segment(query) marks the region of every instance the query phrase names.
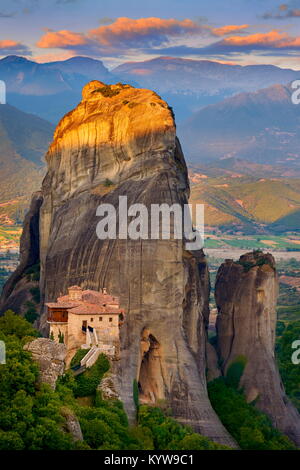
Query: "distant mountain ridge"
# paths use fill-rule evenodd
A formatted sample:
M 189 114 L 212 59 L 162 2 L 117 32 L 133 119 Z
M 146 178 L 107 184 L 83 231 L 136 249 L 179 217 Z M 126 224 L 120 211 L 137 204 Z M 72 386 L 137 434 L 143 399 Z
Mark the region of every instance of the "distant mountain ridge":
M 54 126 L 50 123 L 36 116 L 27 114 L 9 105 L 2 105 L 0 107 L 0 219 L 0 223 L 12 222 L 16 220 L 22 221 L 24 211 L 28 208 L 30 197 L 33 191 L 39 189 L 44 171 L 44 164 L 43 157 L 52 138 L 54 130 Z
M 111 75 L 108 70 L 101 61 L 85 57 L 75 57 L 62 61 L 43 63 L 38 63 L 19 56 L 8 56 L 0 60 L 0 78 L 6 82 L 8 92 L 20 93 L 26 95 L 34 95 L 38 96 L 55 94 L 64 91 L 81 91 L 83 83 L 90 78 L 91 75 L 98 75 L 100 79 L 107 80 Z
M 45 119 L 55 123 L 62 118 L 64 114 L 77 105 L 81 97 L 81 89 L 86 83 L 95 78 L 110 83 L 117 81 L 116 77 L 111 74 L 101 61 L 85 57 L 75 57 L 62 61 L 43 63 L 38 63 L 19 56 L 8 56 L 0 60 L 0 78 L 6 82 L 7 90 L 7 101 L 23 111 L 36 114 Z
M 277 84 L 255 92 L 238 94 L 219 103 L 207 106 L 191 116 L 181 127 L 179 133 L 190 162 L 207 162 L 222 158 L 235 157 L 258 163 L 295 166 L 300 166 L 300 107 L 292 103 L 291 95 L 293 90 L 287 86 Z
M 166 57 L 160 57 L 153 59 L 140 62 L 128 62 L 118 66 L 112 70 L 113 73 L 123 77 L 138 80 L 142 85 L 159 88 L 161 92 L 168 92 L 182 90 L 187 90 L 200 93 L 204 91 L 211 93 L 216 93 L 222 89 L 248 91 L 263 88 L 275 83 L 281 83 L 285 84 L 294 79 L 299 78 L 299 72 L 289 69 L 284 69 L 271 65 L 250 65 L 246 66 L 225 64 L 207 60 L 200 60 Z
M 78 104 L 80 100 L 80 91 L 87 82 L 96 79 L 108 84 L 120 82 L 124 82 L 139 87 L 152 89 L 161 95 L 174 109 L 177 123 L 180 123 L 194 112 L 204 106 L 218 102 L 239 92 L 252 91 L 278 83 L 285 84 L 298 78 L 300 74 L 296 71 L 269 65 L 256 65 L 246 66 L 222 64 L 218 62 L 167 57 L 161 57 L 141 62 L 133 62 L 122 64 L 109 71 L 100 60 L 83 57 L 74 57 L 67 60 L 44 63 L 38 63 L 19 56 L 8 56 L 0 60 L 0 79 L 5 80 L 7 84 L 8 94 L 8 102 L 26 112 L 34 113 L 56 124 L 63 115 Z

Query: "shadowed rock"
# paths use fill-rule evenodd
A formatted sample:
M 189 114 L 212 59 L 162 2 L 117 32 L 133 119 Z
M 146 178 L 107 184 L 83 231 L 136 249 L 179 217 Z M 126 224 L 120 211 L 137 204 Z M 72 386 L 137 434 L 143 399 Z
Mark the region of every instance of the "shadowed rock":
M 228 260 L 221 265 L 217 274 L 215 294 L 219 313 L 217 319 L 218 348 L 224 375 L 230 366 L 236 367 L 238 363 L 245 365 L 239 384 L 244 390 L 248 402 L 255 400 L 256 406 L 270 417 L 275 427 L 290 437 L 296 444 L 300 446 L 300 417 L 298 412 L 288 399 L 281 381 L 274 355 L 276 320 L 276 305 L 278 290 L 278 280 L 273 255 L 254 252 L 241 256 L 238 262 Z

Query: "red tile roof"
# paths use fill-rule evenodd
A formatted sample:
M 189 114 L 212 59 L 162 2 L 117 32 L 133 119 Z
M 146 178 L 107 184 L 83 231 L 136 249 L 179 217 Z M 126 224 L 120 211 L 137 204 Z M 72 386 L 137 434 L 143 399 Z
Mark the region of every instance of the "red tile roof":
M 75 300 L 70 301 L 69 295 L 66 295 L 58 297 L 57 302 L 47 303 L 46 306 L 50 308 L 62 308 L 70 310 L 70 313 L 79 314 L 117 314 L 124 313 L 124 310 L 119 307 L 119 299 L 106 293 L 92 290 L 82 290 L 82 299 L 73 301 Z M 74 286 L 68 289 L 81 290 L 80 286 Z
M 46 306 L 50 308 L 68 309 L 76 307 L 78 304 L 77 302 L 73 302 L 61 301 L 58 299 L 59 300 L 58 302 L 46 303 Z
M 70 313 L 79 314 L 88 314 L 111 315 L 115 315 L 123 312 L 119 309 L 113 311 L 109 308 L 97 305 L 95 304 L 85 303 L 73 308 L 70 309 Z

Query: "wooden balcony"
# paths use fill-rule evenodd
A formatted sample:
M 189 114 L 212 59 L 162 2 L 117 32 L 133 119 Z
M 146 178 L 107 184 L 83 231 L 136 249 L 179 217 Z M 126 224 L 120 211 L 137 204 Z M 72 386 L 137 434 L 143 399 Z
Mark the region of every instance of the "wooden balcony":
M 67 309 L 59 309 L 49 308 L 48 306 L 48 312 L 47 321 L 53 323 L 67 323 L 68 321 L 68 313 Z

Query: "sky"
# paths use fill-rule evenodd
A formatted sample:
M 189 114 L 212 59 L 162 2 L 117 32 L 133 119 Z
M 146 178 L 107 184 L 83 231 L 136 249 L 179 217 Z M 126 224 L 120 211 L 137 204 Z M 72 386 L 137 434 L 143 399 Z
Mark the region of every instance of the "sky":
M 20 55 L 38 62 L 64 60 L 73 56 L 88 56 L 102 60 L 105 65 L 110 68 L 128 61 L 144 61 L 160 56 L 182 57 L 192 59 L 202 59 L 242 65 L 271 64 L 287 68 L 300 69 L 300 0 L 292 0 L 285 2 L 268 0 L 124 0 L 0 0 L 0 58 L 11 54 Z

